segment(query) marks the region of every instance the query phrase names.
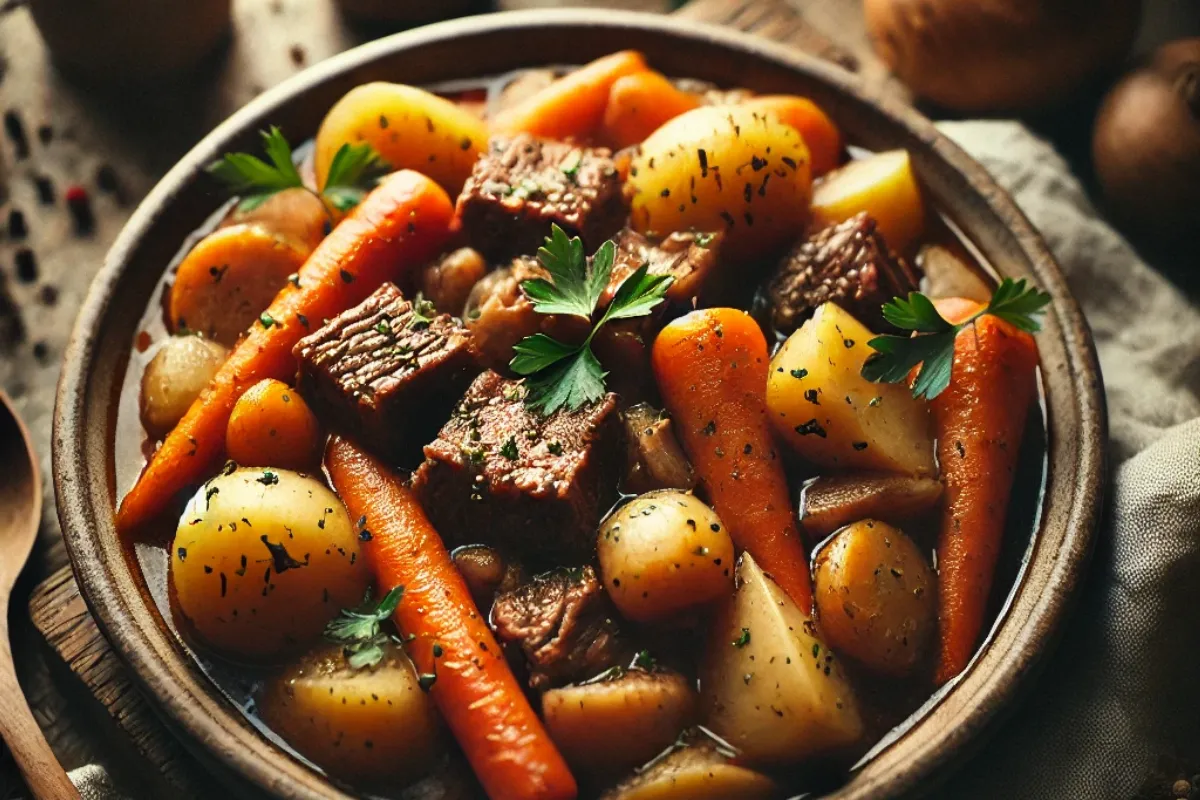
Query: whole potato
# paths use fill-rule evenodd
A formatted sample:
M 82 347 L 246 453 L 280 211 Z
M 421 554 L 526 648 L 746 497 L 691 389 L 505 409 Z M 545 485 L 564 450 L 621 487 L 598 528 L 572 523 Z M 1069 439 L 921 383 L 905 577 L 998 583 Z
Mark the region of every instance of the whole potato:
M 170 549 L 171 579 L 178 607 L 203 645 L 234 659 L 261 661 L 279 659 L 305 648 L 318 638 L 327 622 L 342 609 L 361 602 L 369 577 L 360 556 L 358 538 L 342 502 L 319 481 L 295 472 L 267 469 L 237 469 L 215 477 L 201 487 L 186 506 Z
M 663 235 L 686 230 L 725 231 L 724 253 L 736 257 L 750 257 L 772 252 L 802 232 L 807 221 L 812 188 L 809 152 L 799 132 L 776 116 L 737 106 L 706 106 L 679 115 L 648 136 L 631 164 L 626 188 L 631 194 L 631 222 L 636 231 Z
M 478 116 L 448 100 L 415 87 L 399 84 L 376 82 L 358 86 L 341 98 L 326 115 L 316 137 L 315 167 L 319 186 L 324 186 L 335 155 L 343 145 L 368 142 L 393 169 L 413 169 L 426 175 L 441 185 L 452 198 L 457 196 L 488 139 L 487 127 Z
M 922 658 L 936 628 L 936 606 L 933 579 L 924 557 L 910 538 L 901 531 L 885 523 L 868 519 L 844 527 L 815 557 L 814 596 L 821 631 L 834 650 L 844 656 L 853 658 L 877 673 L 900 676 L 910 673 Z
M 147 366 L 142 378 L 139 402 L 141 419 L 148 432 L 156 436 L 165 435 L 179 422 L 193 402 L 207 385 L 228 356 L 228 350 L 220 344 L 196 335 L 175 336 L 165 341 Z
M 611 514 L 602 524 L 597 541 L 597 551 L 604 585 L 617 608 L 625 617 L 637 621 L 661 620 L 707 604 L 733 592 L 732 569 L 735 555 L 732 540 L 714 511 L 690 493 L 673 490 L 659 490 L 643 494 Z
M 405 785 L 429 772 L 444 749 L 438 715 L 427 693 L 421 689 L 412 662 L 398 645 L 385 644 L 383 657 L 376 665 L 355 669 L 348 664 L 340 646 L 325 646 L 309 654 L 267 682 L 257 703 L 263 720 L 291 746 L 336 777 L 364 786 Z
M 294 244 L 307 255 L 320 243 L 331 228 L 332 221 L 323 202 L 307 188 L 293 187 L 277 192 L 250 210 L 233 209 L 221 227 L 243 224 L 255 225 Z

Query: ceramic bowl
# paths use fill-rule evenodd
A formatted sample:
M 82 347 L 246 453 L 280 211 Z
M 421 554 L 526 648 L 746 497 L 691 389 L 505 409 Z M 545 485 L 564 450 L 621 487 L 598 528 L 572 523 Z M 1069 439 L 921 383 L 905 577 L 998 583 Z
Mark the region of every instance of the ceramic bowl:
M 434 25 L 376 41 L 320 63 L 264 93 L 206 136 L 166 175 L 136 210 L 115 243 L 88 294 L 67 352 L 58 393 L 54 437 L 54 475 L 60 519 L 79 584 L 100 626 L 151 702 L 191 750 L 236 793 L 251 797 L 340 798 L 349 796 L 258 732 L 203 674 L 155 609 L 141 573 L 118 540 L 114 526 L 116 406 L 139 320 L 170 260 L 182 242 L 217 207 L 201 169 L 223 152 L 255 148 L 258 130 L 274 123 L 289 131 L 315 132 L 326 110 L 348 89 L 371 80 L 391 80 L 417 84 L 499 74 L 516 68 L 579 63 L 619 49 L 639 49 L 659 71 L 772 93 L 807 94 L 834 118 L 851 142 L 869 149 L 907 148 L 933 204 L 946 211 L 1001 275 L 1030 278 L 1053 296 L 1040 341 L 1048 438 L 1047 471 L 1039 525 L 1025 550 L 1015 586 L 986 644 L 962 679 L 928 703 L 917 720 L 858 768 L 833 798 L 875 800 L 929 788 L 965 755 L 1025 687 L 1054 642 L 1081 584 L 1102 503 L 1106 433 L 1104 403 L 1098 367 L 1087 324 L 1042 239 L 987 172 L 909 107 L 870 94 L 846 71 L 757 37 L 659 16 L 607 11 L 543 11 L 483 16 Z

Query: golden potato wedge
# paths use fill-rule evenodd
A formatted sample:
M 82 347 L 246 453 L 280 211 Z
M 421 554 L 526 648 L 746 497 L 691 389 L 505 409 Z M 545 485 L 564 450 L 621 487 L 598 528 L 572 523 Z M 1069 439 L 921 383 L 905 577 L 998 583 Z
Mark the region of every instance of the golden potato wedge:
M 813 225 L 818 228 L 842 222 L 864 211 L 876 220 L 878 230 L 892 249 L 903 255 L 908 255 L 925 228 L 925 211 L 921 192 L 906 150 L 893 150 L 853 161 L 824 176 L 813 189 L 812 200 Z
M 631 193 L 631 224 L 636 231 L 661 235 L 682 231 L 725 231 L 724 256 L 749 257 L 770 253 L 801 234 L 809 217 L 809 201 L 812 189 L 809 152 L 798 131 L 775 116 L 736 106 L 705 106 L 674 117 L 647 138 L 631 163 L 626 189 Z
M 697 696 L 692 682 L 676 672 L 630 669 L 606 679 L 549 690 L 543 697 L 542 708 L 547 731 L 572 768 L 594 775 L 618 774 L 644 763 L 673 743 L 683 730 L 695 722 Z
M 740 751 L 742 763 L 752 766 L 784 766 L 826 756 L 841 755 L 859 743 L 864 730 L 854 691 L 812 620 L 767 576 L 748 553 L 742 555 L 737 569 L 738 589 L 714 619 L 700 674 L 706 725 Z
M 815 557 L 814 596 L 821 633 L 839 654 L 854 659 L 878 674 L 901 676 L 911 673 L 925 654 L 937 624 L 934 580 L 924 556 L 908 536 L 898 529 L 877 520 L 866 519 L 844 527 Z
M 873 351 L 867 343 L 874 334 L 841 308 L 829 302 L 819 307 L 812 318 L 790 336 L 771 361 L 767 391 L 768 416 L 781 438 L 806 460 L 818 466 L 837 470 L 862 469 L 931 477 L 936 472 L 928 406 L 924 400 L 914 398 L 906 385 L 872 383 L 861 376 L 862 365 Z
M 780 787 L 769 777 L 733 762 L 729 753 L 723 753 L 720 746 L 701 734 L 687 738 L 683 746 L 666 753 L 645 769 L 602 795 L 601 800 L 767 800 L 782 796 Z
M 441 185 L 452 198 L 457 196 L 488 139 L 487 126 L 478 116 L 448 100 L 413 86 L 373 81 L 352 89 L 331 108 L 321 125 L 316 138 L 315 168 L 319 187 L 324 187 L 333 160 L 340 147 L 368 142 L 393 169 L 413 169 L 426 175 Z

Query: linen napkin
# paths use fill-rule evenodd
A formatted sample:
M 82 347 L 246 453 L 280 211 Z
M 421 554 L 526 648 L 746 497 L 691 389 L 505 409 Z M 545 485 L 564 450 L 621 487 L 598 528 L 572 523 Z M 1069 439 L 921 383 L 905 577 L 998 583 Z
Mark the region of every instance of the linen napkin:
M 1065 163 L 1049 146 L 1016 122 L 972 121 L 942 124 L 942 130 L 984 164 L 1015 199 L 1050 244 L 1092 326 L 1105 379 L 1110 415 L 1113 477 L 1107 514 L 1082 599 L 1044 673 L 1023 703 L 976 755 L 933 794 L 946 798 L 1057 800 L 1125 800 L 1157 779 L 1171 786 L 1179 775 L 1200 772 L 1200 566 L 1200 313 L 1165 279 L 1140 260 L 1120 236 L 1102 221 Z M 93 765 L 71 774 L 87 800 L 116 800 L 123 796 L 102 769 Z

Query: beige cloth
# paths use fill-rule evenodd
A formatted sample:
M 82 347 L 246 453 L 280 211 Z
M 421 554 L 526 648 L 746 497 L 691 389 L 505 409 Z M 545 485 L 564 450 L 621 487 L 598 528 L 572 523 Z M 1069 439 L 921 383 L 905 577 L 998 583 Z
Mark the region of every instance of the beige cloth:
M 964 122 L 943 124 L 942 129 L 986 165 L 1046 237 L 1092 325 L 1105 378 L 1111 425 L 1113 478 L 1109 508 L 1081 603 L 1049 665 L 1023 704 L 971 760 L 938 793 L 939 797 L 1009 800 L 1125 800 L 1144 784 L 1162 759 L 1176 759 L 1200 773 L 1200 487 L 1200 313 L 1163 278 L 1139 260 L 1125 242 L 1098 217 L 1075 178 L 1053 150 L 1015 122 Z M 117 800 L 118 795 L 101 768 L 89 767 L 72 774 L 87 800 Z

